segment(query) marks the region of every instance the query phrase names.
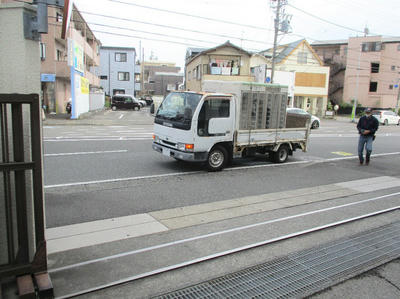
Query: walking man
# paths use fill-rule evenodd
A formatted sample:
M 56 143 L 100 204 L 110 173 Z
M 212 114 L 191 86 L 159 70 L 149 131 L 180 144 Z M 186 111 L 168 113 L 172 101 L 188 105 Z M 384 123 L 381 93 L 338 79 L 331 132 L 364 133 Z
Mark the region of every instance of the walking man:
M 367 108 L 365 111 L 365 115 L 360 118 L 357 126 L 360 136 L 358 146 L 358 153 L 359 157 L 360 165 L 362 165 L 364 161 L 363 155 L 364 147 L 365 145 L 366 153 L 366 157 L 365 161 L 367 166 L 370 161 L 370 157 L 372 150 L 372 144 L 375 137 L 375 132 L 378 130 L 379 124 L 378 120 L 372 116 L 371 108 Z

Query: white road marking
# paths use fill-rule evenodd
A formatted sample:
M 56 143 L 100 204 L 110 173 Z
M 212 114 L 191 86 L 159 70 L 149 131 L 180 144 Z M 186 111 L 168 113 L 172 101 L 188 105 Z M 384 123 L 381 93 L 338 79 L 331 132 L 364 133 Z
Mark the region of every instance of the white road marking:
M 48 139 L 43 141 L 46 142 L 70 142 L 89 141 L 129 141 L 134 140 L 132 141 L 143 140 L 152 140 L 152 137 L 130 137 L 126 136 L 128 137 L 123 137 L 103 138 L 93 138 L 73 139 Z
M 79 155 L 97 154 L 114 153 L 119 153 L 128 152 L 128 150 L 113 150 L 111 151 L 101 151 L 83 152 L 78 152 L 64 153 L 48 154 L 44 154 L 45 157 L 62 156 Z
M 188 175 L 203 173 L 205 171 L 200 171 L 180 172 L 154 175 L 142 176 L 122 178 L 102 180 L 81 182 L 69 183 L 63 184 L 45 185 L 44 188 L 46 189 L 63 187 L 88 185 L 97 184 L 117 182 L 127 181 L 132 180 L 136 180 L 157 178 Z M 324 159 L 316 161 L 312 160 L 308 161 L 299 161 L 280 164 L 267 164 L 248 166 L 237 167 L 227 168 L 222 171 L 233 171 L 237 170 L 258 168 L 271 167 L 283 167 L 292 165 L 314 163 L 320 163 L 336 161 L 354 159 L 359 157 L 357 156 L 351 156 L 349 157 L 340 157 L 336 158 Z M 383 156 L 399 155 L 400 152 L 392 152 L 394 153 L 373 154 L 372 157 Z
M 119 117 L 119 119 L 122 119 L 124 116 L 124 114 L 121 114 Z

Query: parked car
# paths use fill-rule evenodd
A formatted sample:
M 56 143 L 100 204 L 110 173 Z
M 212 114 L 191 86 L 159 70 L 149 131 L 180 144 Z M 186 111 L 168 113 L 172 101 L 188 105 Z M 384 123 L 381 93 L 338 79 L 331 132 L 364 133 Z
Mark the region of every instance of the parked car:
M 141 99 L 137 99 L 137 100 L 140 104 L 142 108 L 143 107 L 147 106 L 147 105 L 146 101 Z
M 134 96 L 126 94 L 117 94 L 112 97 L 111 103 L 111 107 L 113 111 L 117 110 L 118 109 L 127 109 L 140 110 L 141 106 L 139 102 Z
M 396 113 L 392 111 L 388 110 L 374 110 L 373 109 L 372 114 L 378 120 L 380 124 L 386 125 L 393 124 L 400 125 L 400 116 L 396 115 Z
M 152 103 L 153 105 L 153 100 L 151 96 L 149 95 L 145 95 L 141 97 L 141 101 L 142 100 L 146 101 L 146 103 L 149 107 Z
M 320 119 L 317 117 L 313 115 L 302 109 L 298 108 L 287 108 L 287 112 L 300 114 L 304 114 L 311 115 L 311 129 L 316 129 L 320 127 Z

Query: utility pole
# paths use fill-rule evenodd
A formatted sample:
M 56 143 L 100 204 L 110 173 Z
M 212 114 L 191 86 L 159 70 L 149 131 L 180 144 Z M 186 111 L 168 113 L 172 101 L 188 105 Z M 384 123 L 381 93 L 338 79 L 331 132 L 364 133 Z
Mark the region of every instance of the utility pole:
M 274 31 L 274 38 L 273 49 L 272 60 L 271 79 L 270 83 L 274 83 L 275 62 L 276 58 L 277 42 L 279 32 L 288 33 L 290 29 L 290 25 L 291 16 L 289 15 L 285 15 L 285 14 L 282 8 L 286 5 L 287 5 L 287 0 L 271 0 L 271 7 L 276 9 L 275 10 Z M 276 7 L 275 5 L 276 2 Z
M 275 15 L 274 26 L 274 38 L 273 49 L 272 60 L 271 79 L 271 83 L 274 83 L 273 78 L 274 80 L 275 62 L 276 50 L 277 44 L 277 40 L 279 29 L 279 23 L 281 4 L 281 0 L 277 0 L 276 17 Z
M 360 67 L 361 60 L 362 44 L 361 44 L 359 48 L 358 64 L 357 68 L 356 81 L 356 86 L 355 95 L 352 112 L 351 117 L 351 122 L 355 122 L 356 112 L 357 105 L 358 101 L 359 89 L 359 72 L 361 68 Z

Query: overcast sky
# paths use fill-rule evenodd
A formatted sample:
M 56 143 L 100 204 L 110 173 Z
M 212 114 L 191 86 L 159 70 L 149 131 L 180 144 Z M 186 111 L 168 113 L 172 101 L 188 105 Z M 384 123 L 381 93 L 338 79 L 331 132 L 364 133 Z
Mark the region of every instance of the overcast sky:
M 184 67 L 184 59 L 187 47 L 212 48 L 229 40 L 233 43 L 250 51 L 263 50 L 272 47 L 273 39 L 273 13 L 270 6 L 271 1 L 265 0 L 130 0 L 73 0 L 76 5 L 101 43 L 106 46 L 135 47 L 138 56 L 140 52 L 140 43 L 143 49 L 147 61 L 152 53 L 158 60 L 175 62 L 179 66 Z M 285 13 L 292 15 L 291 24 L 291 33 L 279 37 L 278 41 L 282 44 L 305 38 L 311 43 L 316 40 L 329 40 L 346 39 L 353 36 L 361 36 L 366 25 L 372 35 L 400 36 L 400 0 L 288 0 Z M 324 22 L 310 15 L 316 16 L 331 23 Z M 144 8 L 139 5 L 150 7 L 155 9 Z M 171 13 L 173 12 L 183 13 L 187 15 Z M 198 16 L 204 18 L 196 18 L 192 16 Z M 218 22 L 211 19 L 222 20 Z

